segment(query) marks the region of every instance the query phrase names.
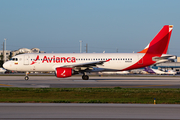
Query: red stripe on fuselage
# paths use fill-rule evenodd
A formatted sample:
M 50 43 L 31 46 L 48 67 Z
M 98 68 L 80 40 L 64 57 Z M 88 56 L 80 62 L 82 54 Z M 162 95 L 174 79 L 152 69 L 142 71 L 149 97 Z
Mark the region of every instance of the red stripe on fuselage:
M 152 58 L 155 57 L 159 57 L 162 55 L 158 54 L 145 54 L 139 61 L 129 67 L 126 68 L 121 71 L 128 70 L 141 68 L 152 65 L 153 64 L 157 62 L 155 61 L 153 61 Z M 142 61 L 144 62 L 141 62 Z

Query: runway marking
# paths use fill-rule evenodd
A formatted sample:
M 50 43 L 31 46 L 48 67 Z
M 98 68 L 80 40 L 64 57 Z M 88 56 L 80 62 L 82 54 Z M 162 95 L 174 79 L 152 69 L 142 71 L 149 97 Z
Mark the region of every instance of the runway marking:
M 131 85 L 133 86 L 120 86 L 123 87 L 146 87 L 159 86 L 172 86 L 170 85 L 143 85 L 135 86 Z
M 110 86 L 96 87 L 87 87 L 90 88 L 110 88 L 119 87 L 124 88 L 129 87 L 127 88 L 140 87 L 151 87 L 155 86 L 153 87 L 158 86 L 173 86 L 171 85 L 138 85 L 140 86 L 133 85 L 135 86 L 131 85 L 133 86 Z
M 9 86 L 9 87 L 14 85 L 1 84 L 0 85 L 1 86 Z
M 175 82 L 179 82 L 180 80 L 175 80 L 177 79 L 171 80 L 173 79 L 168 80 L 164 80 L 156 79 L 158 80 L 154 79 L 149 80 L 151 79 L 144 79 L 146 80 L 142 79 L 143 80 L 139 79 L 140 80 L 132 79 L 128 79 L 124 80 L 123 78 L 123 80 L 119 79 L 120 80 L 97 80 L 95 81 L 102 82 L 163 82 L 161 81 L 167 82 L 171 81 Z

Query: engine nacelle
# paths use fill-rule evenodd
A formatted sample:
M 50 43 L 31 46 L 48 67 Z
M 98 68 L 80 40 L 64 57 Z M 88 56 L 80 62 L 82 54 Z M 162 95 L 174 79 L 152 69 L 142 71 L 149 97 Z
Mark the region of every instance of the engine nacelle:
M 73 69 L 71 68 L 62 67 L 58 67 L 58 69 L 57 67 L 55 73 L 56 77 L 60 78 L 71 77 L 74 73 Z

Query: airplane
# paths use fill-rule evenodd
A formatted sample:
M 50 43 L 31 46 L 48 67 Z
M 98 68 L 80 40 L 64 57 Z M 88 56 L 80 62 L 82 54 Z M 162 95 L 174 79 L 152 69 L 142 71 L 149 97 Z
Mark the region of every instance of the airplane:
M 146 72 L 151 73 L 152 73 L 160 75 L 174 75 L 178 73 L 172 70 L 162 71 L 157 69 L 149 68 L 151 67 L 146 67 L 144 68 Z
M 99 72 L 110 71 L 108 72 L 117 71 L 125 71 L 134 69 L 141 68 L 154 64 L 164 62 L 169 60 L 167 59 L 175 59 L 176 56 L 167 54 L 168 47 L 171 35 L 173 29 L 173 25 L 165 25 L 153 39 L 142 51 L 135 53 L 37 53 L 21 54 L 13 57 L 8 61 L 3 64 L 3 67 L 9 70 L 18 71 L 22 71 L 26 72 L 25 80 L 29 80 L 28 73 L 31 72 L 51 72 L 49 71 L 55 72 L 55 76 L 59 78 L 63 78 L 70 77 L 73 75 L 82 73 L 82 79 L 85 80 L 89 80 L 89 76 L 85 73 L 95 72 Z
M 5 73 L 6 71 L 7 70 L 1 67 L 0 69 L 0 73 Z

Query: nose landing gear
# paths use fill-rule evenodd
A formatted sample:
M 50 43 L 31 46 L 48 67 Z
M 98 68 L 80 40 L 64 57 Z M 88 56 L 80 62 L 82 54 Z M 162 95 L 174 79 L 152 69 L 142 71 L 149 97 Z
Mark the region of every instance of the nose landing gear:
M 29 72 L 26 72 L 26 75 L 24 79 L 27 81 L 28 79 L 29 81 L 29 75 L 28 77 Z
M 29 78 L 28 76 L 24 76 L 26 77 L 24 78 L 26 81 L 30 79 Z

